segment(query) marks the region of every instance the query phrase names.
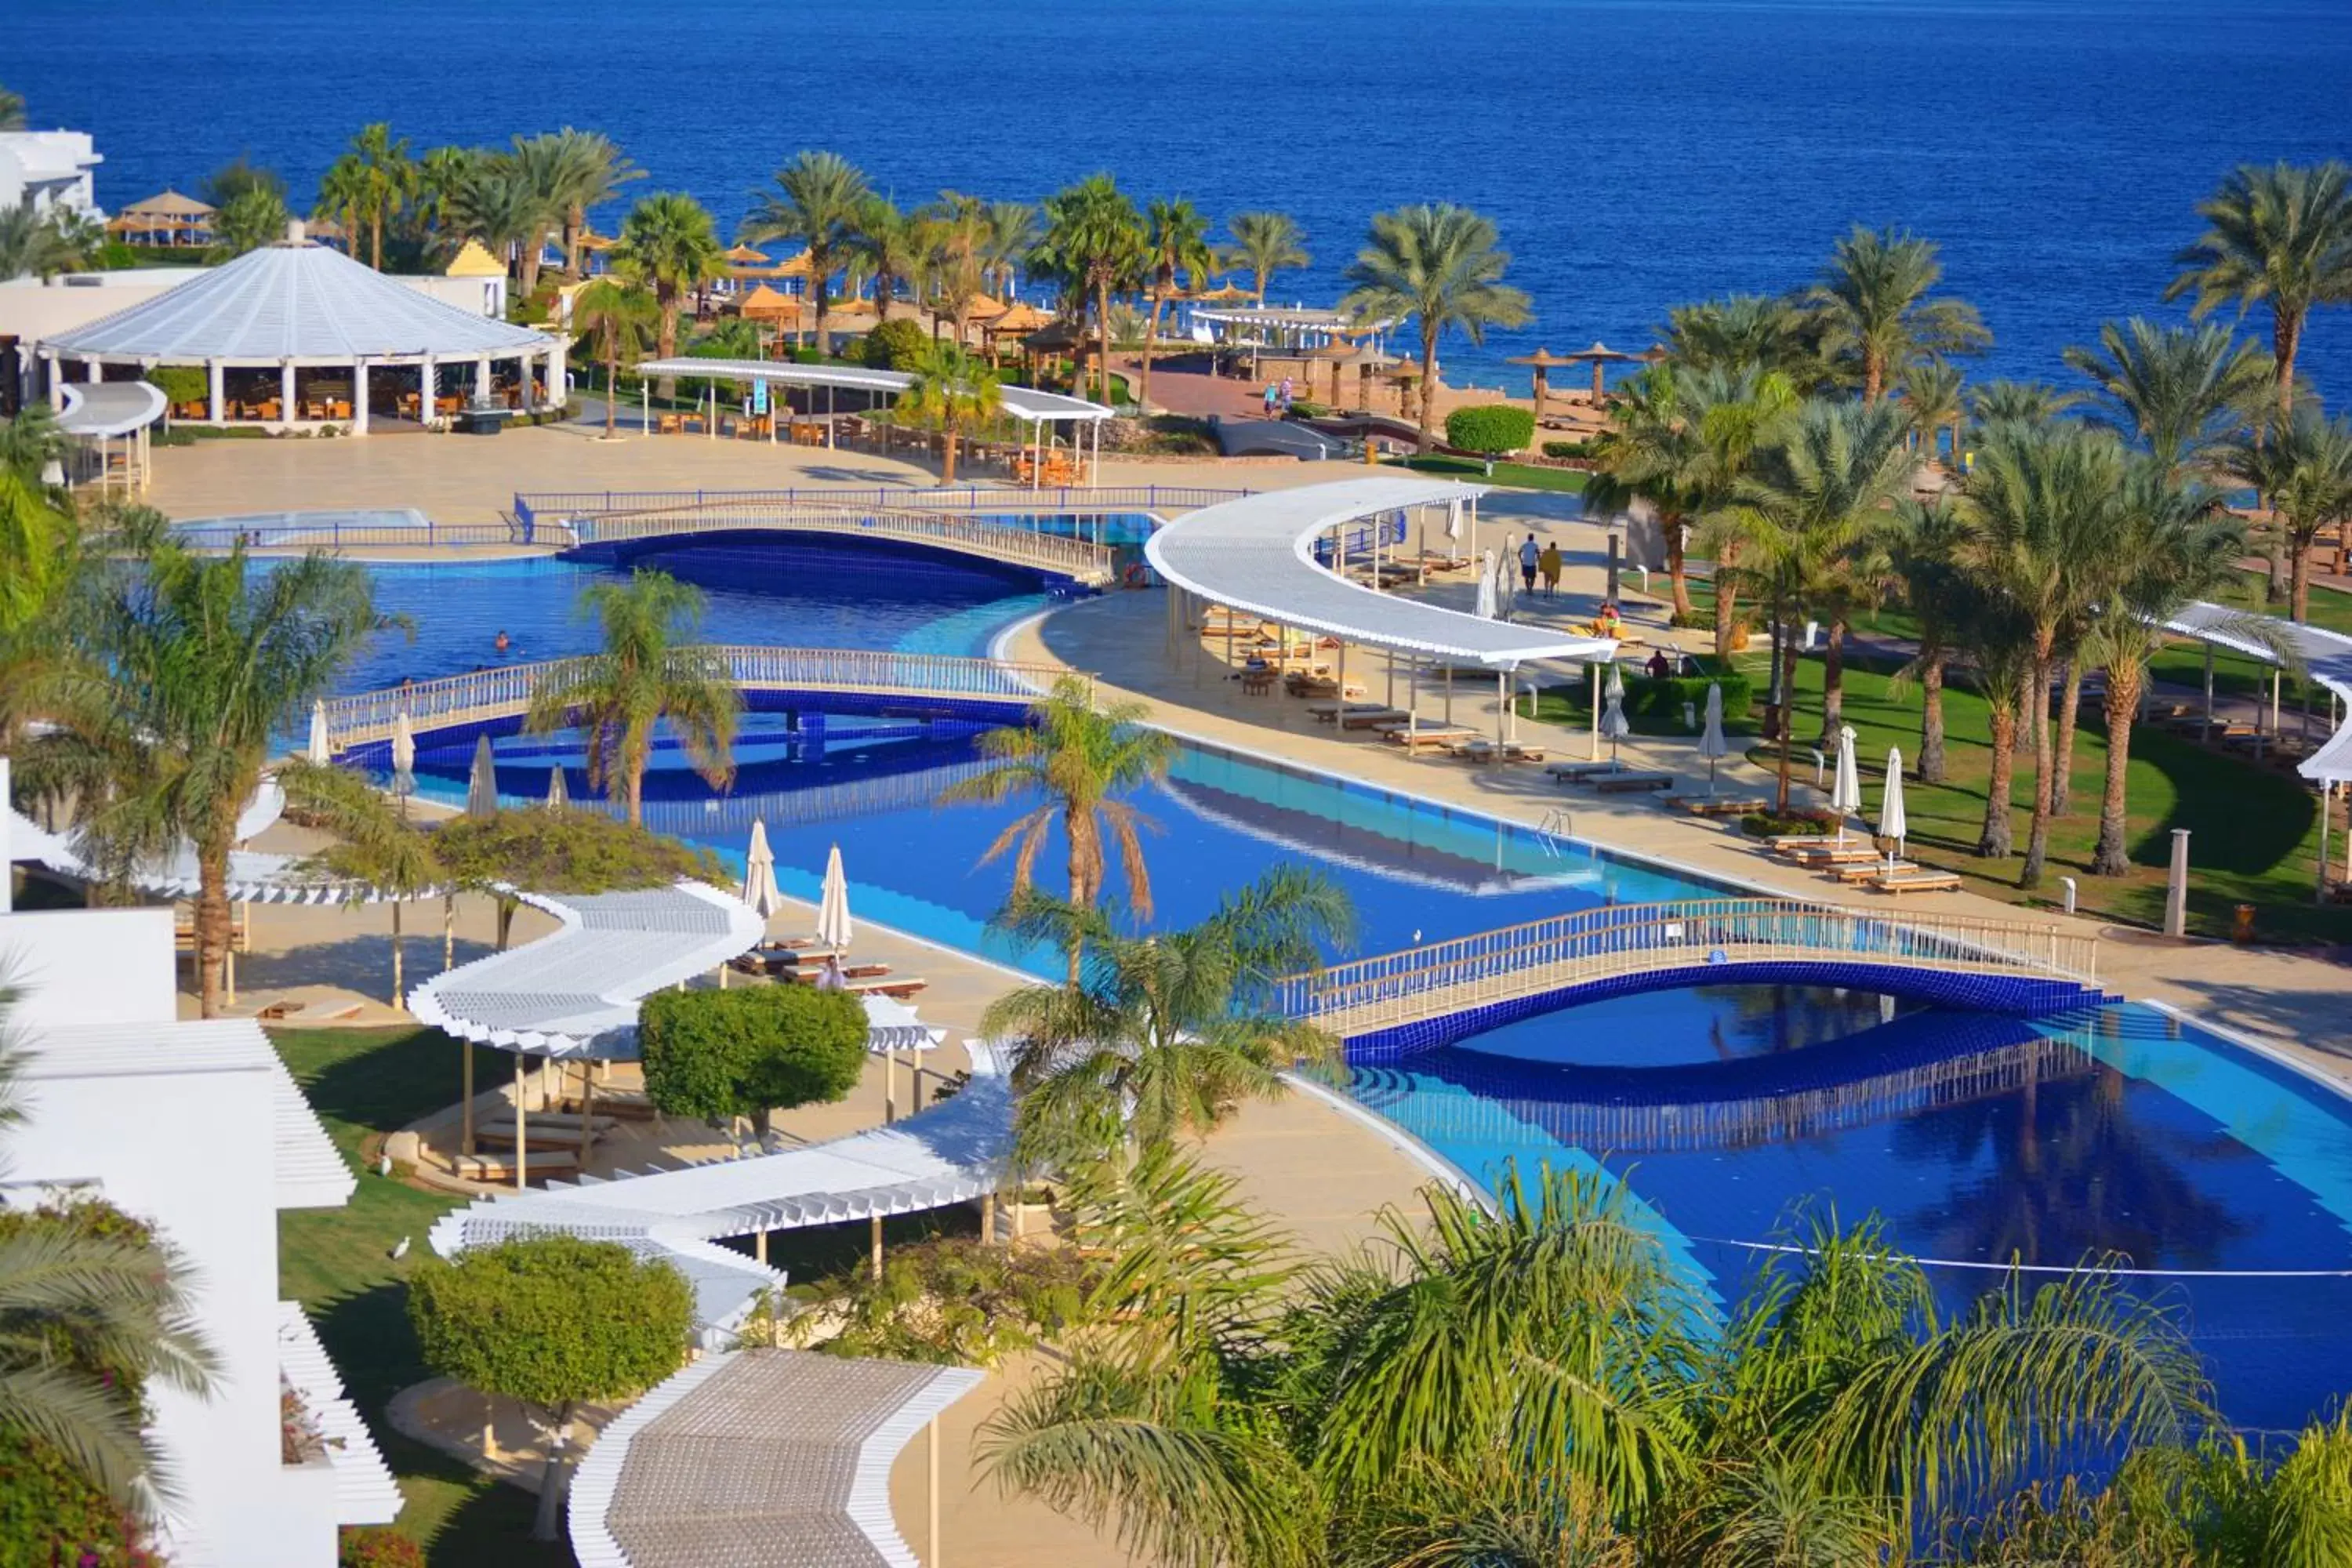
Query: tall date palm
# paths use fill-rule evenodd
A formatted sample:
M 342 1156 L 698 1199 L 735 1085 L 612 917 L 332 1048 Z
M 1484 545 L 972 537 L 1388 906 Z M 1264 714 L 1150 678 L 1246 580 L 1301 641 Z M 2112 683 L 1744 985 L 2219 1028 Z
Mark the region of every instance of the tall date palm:
M 1417 446 L 1424 452 L 1433 445 L 1436 353 L 1441 334 L 1449 328 L 1459 330 L 1474 343 L 1482 343 L 1488 328 L 1518 326 L 1529 318 L 1527 295 L 1500 282 L 1510 262 L 1491 220 L 1469 209 L 1444 204 L 1408 206 L 1373 216 L 1368 243 L 1345 272 L 1349 289 L 1340 307 L 1360 319 L 1415 319 L 1419 331 L 1422 375 Z
M 803 151 L 773 175 L 773 190 L 762 194 L 742 226 L 742 237 L 753 241 L 778 239 L 795 241 L 805 247 L 816 345 L 821 354 L 830 353 L 828 315 L 833 279 L 840 269 L 872 193 L 865 173 L 838 154 L 825 151 Z
M 1874 403 L 1921 357 L 1973 353 L 1990 345 L 1992 338 L 1974 308 L 1960 300 L 1929 298 L 1943 276 L 1937 247 L 1932 242 L 1891 229 L 1874 231 L 1859 226 L 1835 244 L 1831 263 L 1806 299 L 1825 330 L 1825 347 L 1853 365 L 1865 403 Z
M 722 274 L 725 263 L 711 216 L 693 196 L 681 193 L 654 193 L 637 202 L 625 219 L 612 258 L 617 271 L 652 288 L 658 312 L 656 344 L 658 355 L 666 360 L 677 354 L 679 317 L 687 291 Z M 674 393 L 675 379 L 665 377 L 660 391 L 665 398 Z
M 2192 296 L 2192 312 L 2200 318 L 2226 304 L 2235 304 L 2241 316 L 2260 305 L 2270 312 L 2276 419 L 2283 424 L 2293 420 L 2296 370 L 2305 325 L 2314 308 L 2352 302 L 2352 167 L 2331 160 L 2314 166 L 2246 164 L 2237 168 L 2197 210 L 2209 227 L 2176 258 L 2180 270 L 2167 289 L 2167 299 Z
M 1207 238 L 1209 221 L 1191 201 L 1181 199 L 1153 199 L 1148 209 L 1150 258 L 1148 281 L 1150 301 L 1149 326 L 1144 337 L 1139 400 L 1147 410 L 1150 405 L 1150 378 L 1163 311 L 1170 298 L 1184 287 L 1197 287 L 1213 266 L 1213 253 Z

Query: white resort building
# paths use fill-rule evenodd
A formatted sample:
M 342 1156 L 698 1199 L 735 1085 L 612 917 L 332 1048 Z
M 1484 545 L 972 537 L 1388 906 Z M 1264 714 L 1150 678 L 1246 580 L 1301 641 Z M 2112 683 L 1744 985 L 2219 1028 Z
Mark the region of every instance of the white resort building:
M 92 137 L 87 132 L 56 130 L 0 132 L 0 208 L 12 208 L 28 203 L 38 213 L 61 208 L 101 217 L 96 204 L 93 173 L 103 159 L 95 150 Z
M 399 1489 L 299 1306 L 278 1298 L 279 1211 L 344 1205 L 356 1187 L 354 1178 L 260 1028 L 250 1020 L 180 1021 L 176 1015 L 173 913 L 169 906 L 8 912 L 8 879 L 0 875 L 0 970 L 16 996 L 7 1018 L 13 1045 L 26 1059 L 18 1078 L 25 1120 L 0 1138 L 0 1203 L 22 1208 L 80 1195 L 99 1198 L 147 1223 L 182 1254 L 192 1274 L 194 1313 L 221 1368 L 209 1398 L 151 1389 L 156 1436 L 172 1468 L 178 1499 L 158 1542 L 173 1568 L 328 1568 L 337 1561 L 339 1525 L 390 1522 L 402 1506 Z M 0 808 L 0 837 L 20 819 Z M 0 801 L 5 801 L 7 764 L 0 758 Z

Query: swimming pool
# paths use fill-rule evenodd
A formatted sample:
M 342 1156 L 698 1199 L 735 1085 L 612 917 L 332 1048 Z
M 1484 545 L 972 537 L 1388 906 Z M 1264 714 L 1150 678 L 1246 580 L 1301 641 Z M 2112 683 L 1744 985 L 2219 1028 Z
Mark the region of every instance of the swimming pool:
M 2113 1251 L 2187 1302 L 2233 1420 L 2289 1428 L 2352 1386 L 2352 1110 L 2339 1097 L 2233 1043 L 2143 1006 L 2115 1006 L 2035 1021 L 1900 1006 L 1872 995 L 1736 985 L 1622 997 L 1516 1023 L 1391 1065 L 1352 1068 L 1347 1092 L 1489 1186 L 1509 1159 L 1608 1164 L 1719 1296 L 1732 1298 L 1795 1204 L 1812 1199 L 1885 1215 L 1895 1243 L 1924 1257 L 1947 1304 L 1965 1302 L 2009 1259 L 2055 1268 Z M 1381 952 L 1600 904 L 1722 895 L 1721 886 L 1528 827 L 1245 756 L 1185 745 L 1166 782 L 1141 792 L 1157 925 L 1186 924 L 1278 859 L 1315 865 L 1349 891 L 1360 913 L 1360 952 Z M 747 726 L 733 791 L 715 797 L 664 747 L 648 784 L 648 820 L 738 864 L 752 817 L 765 820 L 784 890 L 814 900 L 828 849 L 841 844 L 858 915 L 1052 976 L 1051 953 L 1011 953 L 985 924 L 1010 885 L 1006 866 L 978 861 L 1016 807 L 937 806 L 940 788 L 978 770 L 970 725 L 825 717 L 792 732 L 768 715 Z M 929 581 L 764 545 L 680 551 L 672 570 L 709 585 L 711 640 L 932 646 L 969 653 L 1041 602 L 987 581 Z M 418 641 L 395 652 L 421 671 L 470 667 L 479 627 L 499 621 L 527 630 L 530 656 L 590 647 L 593 632 L 569 621 L 570 598 L 597 570 L 532 563 L 518 568 L 386 569 L 386 602 L 413 607 Z M 576 745 L 516 737 L 497 743 L 500 794 L 518 805 L 544 797 L 551 766 L 564 765 L 574 799 L 586 796 Z M 468 752 L 453 748 L 420 756 L 419 786 L 430 796 L 462 799 Z M 1040 873 L 1058 881 L 1058 844 Z

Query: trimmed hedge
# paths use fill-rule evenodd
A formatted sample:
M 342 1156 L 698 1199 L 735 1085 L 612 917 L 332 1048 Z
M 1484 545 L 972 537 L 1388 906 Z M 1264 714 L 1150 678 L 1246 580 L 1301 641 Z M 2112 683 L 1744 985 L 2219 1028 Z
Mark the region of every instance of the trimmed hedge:
M 900 318 L 880 322 L 866 335 L 858 350 L 863 363 L 869 368 L 910 373 L 929 346 L 929 336 L 915 320 Z
M 1446 444 L 1454 448 L 1485 454 L 1505 454 L 1524 449 L 1533 439 L 1536 420 L 1533 412 L 1503 404 L 1458 408 L 1448 415 L 1445 422 Z
M 866 1026 L 864 1008 L 853 995 L 795 984 L 731 990 L 655 993 L 641 1003 L 640 1029 L 644 1075 L 649 1098 L 663 1113 L 708 1119 L 748 1115 L 762 1120 L 768 1110 L 840 1100 L 857 1083 L 865 1067 Z
M 1680 723 L 1684 703 L 1690 703 L 1703 716 L 1709 685 L 1720 684 L 1723 690 L 1723 714 L 1727 723 L 1749 718 L 1754 701 L 1752 682 L 1743 673 L 1728 672 L 1720 675 L 1706 674 L 1656 678 L 1644 675 L 1626 678 L 1623 710 L 1631 717 L 1651 717 Z
M 411 1538 L 387 1526 L 341 1526 L 339 1537 L 338 1568 L 427 1568 L 427 1560 L 423 1546 Z
M 1547 441 L 1541 445 L 1541 454 L 1548 458 L 1559 459 L 1585 458 L 1592 456 L 1591 443 L 1581 440 Z

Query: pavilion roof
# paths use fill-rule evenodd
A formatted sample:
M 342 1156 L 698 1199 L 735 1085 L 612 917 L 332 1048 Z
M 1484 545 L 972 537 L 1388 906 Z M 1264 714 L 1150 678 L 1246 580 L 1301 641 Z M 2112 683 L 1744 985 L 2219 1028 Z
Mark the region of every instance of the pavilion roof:
M 427 353 L 452 357 L 541 352 L 554 342 L 543 333 L 474 313 L 435 298 L 304 237 L 298 223 L 286 241 L 260 247 L 137 304 L 43 340 L 44 349 L 101 359 L 185 363 L 211 361 L 273 364 L 293 362 L 348 362 L 357 357 L 412 358 Z
M 798 310 L 798 301 L 762 283 L 742 298 L 738 306 L 739 312 L 744 316 L 763 315 L 783 315 Z
M 207 217 L 215 214 L 215 207 L 169 188 L 157 195 L 126 205 L 120 215 L 125 217 L 180 219 Z
M 445 270 L 445 275 L 452 277 L 504 277 L 508 269 L 476 239 L 468 237 Z

